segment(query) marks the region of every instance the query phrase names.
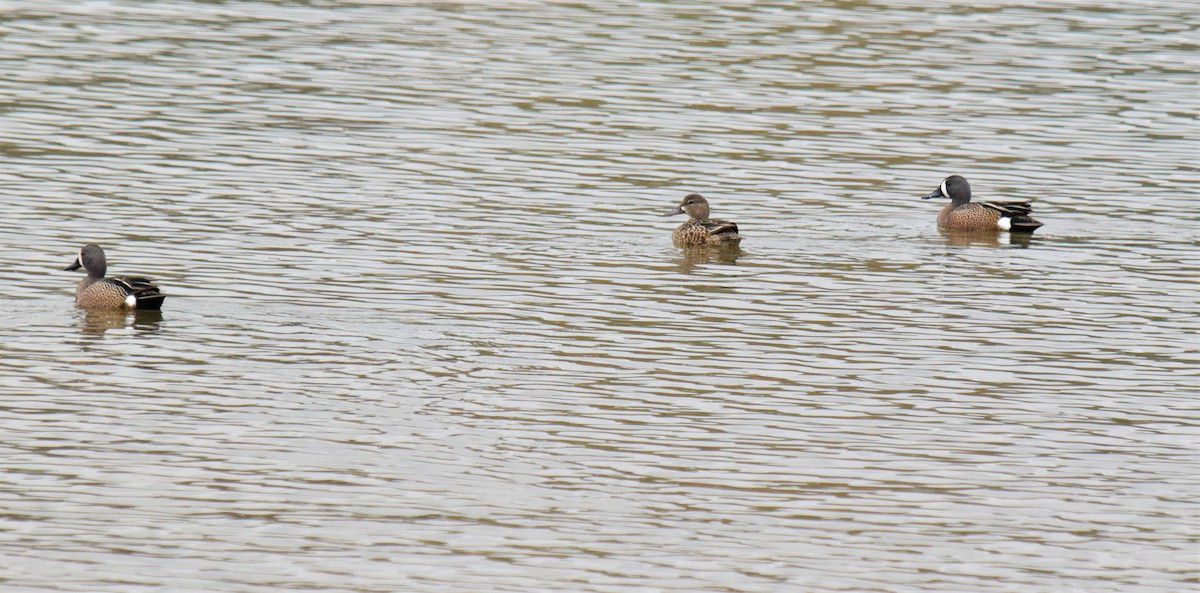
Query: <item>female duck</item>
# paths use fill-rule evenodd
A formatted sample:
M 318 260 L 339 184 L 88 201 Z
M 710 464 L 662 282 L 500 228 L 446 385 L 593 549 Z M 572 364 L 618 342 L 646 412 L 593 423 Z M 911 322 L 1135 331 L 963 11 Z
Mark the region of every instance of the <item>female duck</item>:
M 679 206 L 662 216 L 668 216 L 686 213 L 690 219 L 676 228 L 672 236 L 675 246 L 683 247 L 710 244 L 737 244 L 741 240 L 737 225 L 731 222 L 709 218 L 710 208 L 706 199 L 699 194 L 695 193 L 685 196 Z
M 135 277 L 106 277 L 106 258 L 101 246 L 90 244 L 82 248 L 73 264 L 63 269 L 70 271 L 76 270 L 82 267 L 88 275 L 78 283 L 75 296 L 77 306 L 88 309 L 159 310 L 165 297 L 160 291 L 158 287 L 145 278 Z
M 1016 233 L 1031 233 L 1044 224 L 1028 216 L 1033 208 L 1029 202 L 971 202 L 971 187 L 963 176 L 953 175 L 944 179 L 937 190 L 922 198 L 927 199 L 942 197 L 949 197 L 952 202 L 943 208 L 936 220 L 940 228 L 950 231 L 1010 231 Z

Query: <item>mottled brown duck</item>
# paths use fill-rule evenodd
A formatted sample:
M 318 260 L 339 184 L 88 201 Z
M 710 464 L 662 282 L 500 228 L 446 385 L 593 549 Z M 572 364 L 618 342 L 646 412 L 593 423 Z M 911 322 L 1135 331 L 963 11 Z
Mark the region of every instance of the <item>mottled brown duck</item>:
M 977 232 L 982 231 L 1009 231 L 1015 233 L 1032 233 L 1044 224 L 1030 217 L 1033 206 L 1028 202 L 991 201 L 971 202 L 971 187 L 964 177 L 954 174 L 944 179 L 936 190 L 923 197 L 923 199 L 947 197 L 952 201 L 942 209 L 938 216 L 937 221 L 939 227 L 948 231 Z
M 118 277 L 106 277 L 107 266 L 105 253 L 99 245 L 89 244 L 82 248 L 73 264 L 63 269 L 71 271 L 83 268 L 88 275 L 77 284 L 75 296 L 77 306 L 87 309 L 160 310 L 165 297 L 160 291 L 158 287 L 146 278 L 122 276 Z
M 721 244 L 737 244 L 741 240 L 737 225 L 732 222 L 710 218 L 710 207 L 708 202 L 701 194 L 693 193 L 687 195 L 675 209 L 662 216 L 669 216 L 687 213 L 689 219 L 674 230 L 672 237 L 675 245 L 682 247 Z

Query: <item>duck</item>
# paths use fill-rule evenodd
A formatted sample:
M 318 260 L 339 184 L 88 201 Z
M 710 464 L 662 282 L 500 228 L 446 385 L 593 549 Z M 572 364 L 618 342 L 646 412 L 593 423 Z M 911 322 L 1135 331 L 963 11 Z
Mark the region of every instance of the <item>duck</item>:
M 88 275 L 77 284 L 75 295 L 75 302 L 78 307 L 86 309 L 152 310 L 160 310 L 165 297 L 157 286 L 146 278 L 125 276 L 117 277 L 106 277 L 107 266 L 105 252 L 98 244 L 88 244 L 81 249 L 73 263 L 63 270 L 72 271 L 83 268 Z
M 938 227 L 948 231 L 965 231 L 969 232 L 988 231 L 1008 231 L 1014 233 L 1032 233 L 1044 224 L 1029 216 L 1032 210 L 1031 202 L 999 201 L 971 202 L 972 195 L 970 185 L 966 179 L 959 175 L 951 175 L 943 180 L 937 189 L 922 198 L 929 199 L 947 197 L 952 201 L 942 209 L 937 218 Z
M 675 245 L 681 247 L 717 244 L 738 244 L 741 239 L 737 225 L 732 222 L 710 218 L 710 205 L 702 195 L 697 193 L 687 194 L 677 207 L 662 216 L 670 216 L 686 213 L 690 218 L 674 230 L 672 238 Z

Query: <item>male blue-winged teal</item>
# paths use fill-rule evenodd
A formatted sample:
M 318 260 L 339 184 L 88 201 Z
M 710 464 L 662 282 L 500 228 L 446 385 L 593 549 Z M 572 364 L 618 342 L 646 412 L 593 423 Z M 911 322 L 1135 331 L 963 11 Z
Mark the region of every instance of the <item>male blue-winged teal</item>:
M 944 179 L 936 190 L 921 199 L 927 199 L 943 197 L 951 198 L 951 202 L 940 211 L 937 220 L 939 227 L 951 231 L 1010 231 L 1016 233 L 1032 233 L 1044 224 L 1030 217 L 1032 207 L 1029 202 L 971 202 L 971 187 L 964 177 L 954 174 Z
M 76 305 L 88 309 L 160 310 L 165 297 L 160 291 L 158 287 L 145 278 L 135 277 L 106 277 L 106 258 L 102 248 L 94 243 L 83 247 L 72 265 L 63 269 L 71 272 L 83 267 L 88 275 L 78 283 L 76 290 Z
M 735 244 L 741 241 L 737 225 L 731 222 L 709 218 L 710 208 L 706 199 L 699 194 L 694 193 L 686 195 L 678 207 L 662 216 L 670 216 L 685 213 L 689 216 L 689 220 L 675 229 L 672 236 L 674 244 L 681 247 L 708 244 Z

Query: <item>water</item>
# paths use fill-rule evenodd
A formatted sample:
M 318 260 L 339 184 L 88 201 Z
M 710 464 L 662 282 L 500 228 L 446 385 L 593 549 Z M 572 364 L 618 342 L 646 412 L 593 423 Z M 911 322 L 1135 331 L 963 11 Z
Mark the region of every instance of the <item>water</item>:
M 714 591 L 1064 591 L 1177 592 L 1195 587 L 1200 574 L 1197 516 L 1198 253 L 1197 14 L 1191 3 L 970 4 L 829 2 L 756 6 L 614 2 L 599 4 L 157 3 L 0 3 L 0 179 L 3 183 L 0 398 L 0 584 L 4 591 Z M 980 199 L 1030 199 L 1045 226 L 1029 239 L 943 237 L 933 225 L 940 204 L 918 200 L 952 172 L 967 176 Z M 71 306 L 76 274 L 60 271 L 86 241 L 106 246 L 112 273 L 150 274 L 168 295 L 162 315 L 85 314 Z M 693 190 L 707 195 L 717 216 L 738 222 L 745 238 L 739 252 L 680 252 L 668 239 L 678 220 L 658 217 Z

